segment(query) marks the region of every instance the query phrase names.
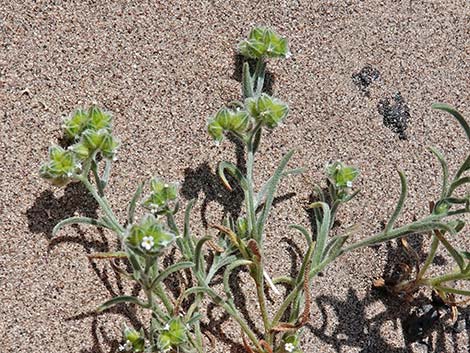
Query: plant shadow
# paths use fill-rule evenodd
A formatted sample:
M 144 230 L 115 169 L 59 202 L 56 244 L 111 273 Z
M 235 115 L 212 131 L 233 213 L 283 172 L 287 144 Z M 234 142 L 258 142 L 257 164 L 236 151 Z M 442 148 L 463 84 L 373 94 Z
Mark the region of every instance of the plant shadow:
M 97 252 L 107 252 L 111 250 L 109 242 L 103 230 L 98 228 L 93 238 L 89 237 L 81 226 L 74 224 L 66 228 L 65 235 L 53 236 L 52 232 L 56 224 L 62 220 L 77 214 L 92 218 L 97 218 L 97 203 L 81 183 L 71 183 L 65 188 L 62 196 L 56 197 L 51 190 L 44 190 L 26 212 L 29 230 L 34 233 L 43 234 L 49 241 L 46 260 L 47 262 L 50 253 L 53 249 L 63 244 L 76 244 L 81 246 L 87 255 Z M 103 344 L 110 348 L 110 352 L 118 352 L 120 340 L 116 340 L 108 334 L 104 325 L 99 325 L 99 317 L 104 315 L 115 314 L 123 316 L 135 327 L 140 329 L 142 325 L 134 307 L 126 305 L 118 305 L 101 313 L 94 311 L 85 312 L 63 319 L 67 321 L 76 321 L 92 317 L 90 332 L 93 344 L 91 348 L 81 349 L 82 353 L 104 353 Z M 110 298 L 125 294 L 125 289 L 122 283 L 121 277 L 115 267 L 99 264 L 104 261 L 90 259 L 89 264 L 96 276 L 109 293 Z M 131 289 L 132 295 L 137 296 L 141 289 L 137 284 Z M 122 264 L 128 268 L 129 264 Z
M 449 341 L 448 335 L 452 335 L 455 351 L 458 351 L 456 335 L 465 329 L 469 338 L 470 309 L 461 310 L 456 324 L 449 323 L 450 313 L 450 308 L 434 296 L 429 296 L 425 291 L 420 291 L 411 298 L 401 298 L 388 292 L 382 288 L 375 288 L 361 300 L 356 291 L 350 288 L 345 299 L 341 299 L 326 295 L 319 296 L 315 300 L 321 314 L 321 327 L 308 326 L 309 330 L 318 338 L 332 347 L 337 353 L 350 351 L 352 347 L 359 349 L 361 353 L 369 353 L 381 351 L 395 353 L 400 353 L 420 351 L 427 352 L 444 352 Z M 385 244 L 387 252 L 383 278 L 388 279 L 398 278 L 401 274 L 401 263 L 411 263 L 417 259 L 410 259 L 410 254 L 404 250 L 402 243 L 398 240 L 395 245 L 393 241 Z M 399 347 L 387 341 L 383 333 L 384 325 L 388 324 L 388 331 L 391 323 L 395 329 L 401 328 L 402 338 L 405 343 L 405 347 Z M 425 259 L 426 254 L 423 248 L 423 237 L 412 233 L 408 238 L 408 246 L 412 246 L 421 262 Z M 386 309 L 376 314 L 370 314 L 370 307 L 381 303 Z M 446 263 L 444 258 L 436 257 L 435 265 L 441 266 Z M 331 322 L 336 326 L 331 329 Z M 470 347 L 469 341 L 466 347 Z M 378 250 L 377 246 L 373 247 Z
M 204 194 L 200 214 L 202 223 L 204 228 L 208 228 L 209 222 L 207 218 L 207 209 L 210 202 L 215 202 L 223 207 L 223 218 L 229 215 L 235 220 L 239 217 L 244 199 L 243 194 L 235 179 L 228 175 L 227 178 L 234 191 L 226 189 L 216 172 L 213 172 L 207 161 L 196 168 L 186 168 L 184 172 L 185 177 L 180 191 L 182 196 L 188 200 L 196 199 L 201 191 Z M 237 162 L 236 165 L 243 174 L 245 170 L 244 146 L 240 141 L 229 135 L 229 140 L 235 144 Z
M 98 204 L 89 193 L 82 183 L 70 183 L 64 190 L 64 195 L 57 198 L 51 190 L 47 190 L 43 191 L 30 208 L 26 212 L 29 230 L 33 233 L 43 233 L 49 240 L 52 239 L 52 233 L 54 226 L 62 220 L 73 216 L 77 213 L 84 216 L 92 218 L 97 218 L 97 212 Z

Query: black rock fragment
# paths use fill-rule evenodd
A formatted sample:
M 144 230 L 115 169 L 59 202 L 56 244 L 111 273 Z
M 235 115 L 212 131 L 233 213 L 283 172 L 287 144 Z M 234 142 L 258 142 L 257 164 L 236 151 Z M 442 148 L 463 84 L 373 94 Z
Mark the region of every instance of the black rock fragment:
M 352 79 L 355 85 L 367 96 L 369 96 L 369 87 L 373 81 L 377 80 L 380 78 L 380 74 L 378 70 L 373 68 L 369 65 L 366 65 L 365 67 L 361 69 L 361 71 L 352 75 Z
M 394 132 L 398 134 L 401 140 L 406 140 L 407 138 L 405 132 L 406 128 L 407 130 L 408 121 L 410 118 L 409 108 L 399 92 L 397 92 L 391 100 L 387 98 L 380 100 L 377 107 L 379 112 L 383 117 L 383 124 Z

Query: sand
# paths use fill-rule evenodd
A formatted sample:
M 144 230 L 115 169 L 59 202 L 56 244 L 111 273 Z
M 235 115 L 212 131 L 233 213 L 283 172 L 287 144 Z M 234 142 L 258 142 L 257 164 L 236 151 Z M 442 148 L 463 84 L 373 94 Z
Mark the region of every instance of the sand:
M 121 324 L 138 325 L 143 321 L 133 308 L 121 308 L 97 316 L 93 311 L 99 303 L 121 293 L 130 293 L 133 285 L 119 280 L 106 262 L 89 262 L 87 253 L 116 248 L 116 239 L 110 233 L 101 233 L 89 227 L 69 227 L 52 239 L 51 229 L 59 220 L 74 214 L 95 215 L 96 207 L 82 188 L 74 184 L 61 191 L 49 185 L 38 177 L 38 168 L 47 156 L 47 148 L 61 137 L 61 119 L 76 108 L 96 103 L 114 114 L 114 132 L 122 141 L 118 160 L 114 165 L 107 196 L 120 219 L 124 219 L 127 205 L 138 183 L 155 175 L 182 183 L 182 204 L 195 197 L 198 203 L 192 215 L 193 229 L 197 235 L 212 234 L 206 223 L 220 222 L 222 214 L 236 210 L 240 201 L 221 187 L 214 173 L 220 160 L 236 161 L 235 146 L 227 140 L 217 148 L 206 134 L 206 119 L 224 104 L 240 97 L 240 84 L 236 79 L 236 45 L 254 25 L 268 25 L 289 39 L 293 58 L 269 63 L 273 94 L 290 104 L 290 115 L 282 126 L 265 135 L 256 162 L 255 177 L 259 184 L 268 178 L 284 154 L 291 149 L 297 150 L 290 164 L 308 169 L 304 177 L 291 177 L 282 184 L 278 195 L 289 195 L 275 206 L 268 225 L 266 257 L 273 275 L 288 272 L 291 266 L 290 241 L 305 249 L 301 237 L 286 226 L 291 223 L 310 224 L 304 207 L 314 184 L 322 181 L 325 163 L 339 159 L 360 167 L 359 196 L 339 213 L 342 228 L 357 223 L 362 229 L 353 238 L 358 239 L 374 234 L 389 217 L 400 192 L 397 168 L 406 172 L 411 190 L 400 224 L 426 215 L 429 201 L 438 197 L 441 170 L 427 147 L 435 146 L 445 153 L 453 171 L 470 149 L 458 124 L 447 115 L 430 109 L 433 102 L 448 102 L 470 119 L 470 5 L 467 0 L 425 1 L 217 1 L 0 1 L 0 151 L 1 155 L 0 288 L 0 352 L 116 352 L 121 339 Z M 305 330 L 303 345 L 305 352 L 426 352 L 424 345 L 405 343 L 402 325 L 414 307 L 398 299 L 375 296 L 370 283 L 399 261 L 395 243 L 361 250 L 337 261 L 314 281 L 311 323 Z M 470 339 L 466 327 L 459 334 L 452 331 L 442 319 L 431 331 L 429 352 L 470 352 Z M 209 331 L 220 325 L 222 332 L 208 352 L 239 352 L 239 332 L 233 324 L 224 321 L 207 323 Z M 387 105 L 407 118 L 406 140 L 384 124 L 383 106 Z M 379 72 L 373 79 L 354 79 L 366 65 Z M 461 248 L 469 248 L 468 227 L 456 241 Z M 423 235 L 413 243 L 425 247 L 429 238 Z M 461 311 L 468 323 L 468 310 Z

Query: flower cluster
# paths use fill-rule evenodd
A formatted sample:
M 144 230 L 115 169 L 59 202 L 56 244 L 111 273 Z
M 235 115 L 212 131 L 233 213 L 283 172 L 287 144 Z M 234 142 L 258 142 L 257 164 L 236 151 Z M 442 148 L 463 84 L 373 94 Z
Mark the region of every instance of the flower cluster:
M 240 53 L 246 57 L 252 59 L 286 57 L 290 55 L 286 39 L 280 36 L 270 29 L 262 27 L 255 27 L 250 33 L 247 39 L 242 41 L 239 46 Z
M 162 223 L 157 220 L 152 214 L 147 214 L 139 224 L 132 225 L 128 231 L 128 234 L 126 238 L 126 243 L 137 253 L 142 255 L 149 254 L 159 254 L 170 244 L 175 240 L 175 235 L 171 232 L 165 229 Z
M 176 183 L 171 184 L 163 182 L 157 178 L 153 178 L 150 183 L 151 191 L 150 195 L 143 201 L 143 206 L 153 211 L 157 212 L 164 209 L 168 206 L 169 202 L 174 201 L 177 197 L 177 190 L 178 188 Z

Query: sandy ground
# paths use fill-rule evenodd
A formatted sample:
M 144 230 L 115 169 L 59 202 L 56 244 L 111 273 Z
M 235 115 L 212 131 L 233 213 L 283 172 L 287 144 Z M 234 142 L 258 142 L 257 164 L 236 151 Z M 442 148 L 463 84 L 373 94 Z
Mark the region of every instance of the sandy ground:
M 61 219 L 76 213 L 94 215 L 96 207 L 80 186 L 56 190 L 39 178 L 37 169 L 46 158 L 48 146 L 60 139 L 62 118 L 76 108 L 95 102 L 114 113 L 115 133 L 123 141 L 108 190 L 109 201 L 123 220 L 127 203 L 138 182 L 157 174 L 181 183 L 183 202 L 195 197 L 199 200 L 193 215 L 195 233 L 206 234 L 205 223 L 220 221 L 221 214 L 238 209 L 237 200 L 221 188 L 214 172 L 218 160 L 236 160 L 233 146 L 228 140 L 218 149 L 205 133 L 206 119 L 225 103 L 240 97 L 235 47 L 255 23 L 271 26 L 290 40 L 292 59 L 270 62 L 273 93 L 290 104 L 291 112 L 284 125 L 264 138 L 257 162 L 256 179 L 265 180 L 288 149 L 297 149 L 290 166 L 304 166 L 308 171 L 304 177 L 289 178 L 278 192 L 289 197 L 275 206 L 267 231 L 269 271 L 277 275 L 291 268 L 290 240 L 304 248 L 301 238 L 286 226 L 290 223 L 308 224 L 308 216 L 303 209 L 313 182 L 321 182 L 325 163 L 338 158 L 359 167 L 361 195 L 338 215 L 342 225 L 361 224 L 357 239 L 373 234 L 390 215 L 400 190 L 397 168 L 405 171 L 410 183 L 410 193 L 402 223 L 427 214 L 427 203 L 439 194 L 440 168 L 426 147 L 435 145 L 445 153 L 453 169 L 470 148 L 457 124 L 448 116 L 430 109 L 432 102 L 449 102 L 470 118 L 470 5 L 467 0 L 425 1 L 306 1 L 302 0 L 256 1 L 44 1 L 0 0 L 0 117 L 1 121 L 0 280 L 0 352 L 116 352 L 119 343 L 121 323 L 139 324 L 139 316 L 130 308 L 97 315 L 92 311 L 99 303 L 120 293 L 131 293 L 132 287 L 119 281 L 106 263 L 88 261 L 86 253 L 116 248 L 114 236 L 85 227 L 68 228 L 52 240 L 51 228 Z M 313 283 L 314 306 L 310 325 L 305 329 L 304 352 L 469 352 L 470 339 L 466 329 L 457 334 L 440 321 L 432 331 L 429 351 L 422 345 L 405 344 L 402 326 L 413 307 L 397 300 L 378 297 L 371 292 L 371 282 L 399 259 L 395 244 L 362 250 L 339 260 Z M 387 98 L 393 108 L 396 92 L 401 92 L 401 111 L 409 114 L 405 140 L 383 124 L 382 110 Z M 229 322 L 222 322 L 217 345 L 207 352 L 237 352 L 239 334 Z M 357 85 L 366 81 L 352 78 L 368 65 L 380 73 L 367 89 Z M 462 248 L 470 248 L 468 236 L 457 240 Z M 424 246 L 428 243 L 425 235 L 413 243 Z

